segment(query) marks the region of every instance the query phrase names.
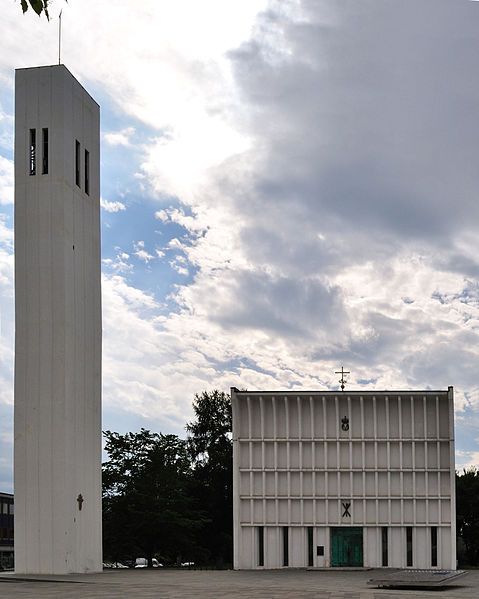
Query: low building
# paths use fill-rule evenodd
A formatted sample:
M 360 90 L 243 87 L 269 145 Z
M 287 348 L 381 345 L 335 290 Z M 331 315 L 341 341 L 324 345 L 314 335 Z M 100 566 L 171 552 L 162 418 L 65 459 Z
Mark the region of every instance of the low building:
M 14 497 L 12 494 L 0 492 L 0 570 L 12 569 L 14 564 Z
M 239 569 L 346 566 L 456 569 L 453 388 L 440 391 L 409 391 L 279 392 L 231 390 L 233 418 L 234 568 Z

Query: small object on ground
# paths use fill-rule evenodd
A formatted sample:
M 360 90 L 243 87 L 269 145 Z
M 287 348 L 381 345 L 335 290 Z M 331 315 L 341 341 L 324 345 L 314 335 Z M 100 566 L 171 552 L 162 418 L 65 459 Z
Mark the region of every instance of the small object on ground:
M 448 585 L 455 583 L 457 579 L 468 573 L 462 570 L 415 569 L 407 569 L 405 570 L 400 570 L 388 573 L 378 573 L 378 576 L 367 581 L 369 586 L 398 588 L 405 587 L 411 588 L 416 587 L 431 588 Z

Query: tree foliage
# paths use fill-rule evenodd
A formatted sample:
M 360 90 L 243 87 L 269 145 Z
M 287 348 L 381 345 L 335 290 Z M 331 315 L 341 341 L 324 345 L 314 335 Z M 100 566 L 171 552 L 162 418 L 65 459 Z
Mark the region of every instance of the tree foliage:
M 216 390 L 195 395 L 193 403 L 194 419 L 186 427 L 188 438 L 183 440 L 174 435 L 165 435 L 142 429 L 136 433 L 121 434 L 109 431 L 104 433 L 109 460 L 103 464 L 103 532 L 105 557 L 114 561 L 144 556 L 150 561 L 156 555 L 170 564 L 180 560 L 219 566 L 232 563 L 232 420 L 230 397 L 226 394 Z
M 196 419 L 186 425 L 189 447 L 196 465 L 209 465 L 213 467 L 217 458 L 230 460 L 232 456 L 232 442 L 231 438 L 232 428 L 232 414 L 230 397 L 226 393 L 215 390 L 210 393 L 206 392 L 194 395 L 193 408 Z
M 105 431 L 106 444 L 105 449 L 110 459 L 103 466 L 103 499 L 104 553 L 106 557 L 115 560 L 145 556 L 151 564 L 153 556 L 158 555 L 171 562 L 183 559 L 192 560 L 196 555 L 195 534 L 205 519 L 197 506 L 192 492 L 193 482 L 187 443 L 174 435 L 163 435 L 142 429 L 137 433 L 128 433 L 124 435 L 109 431 Z
M 231 402 L 229 395 L 216 390 L 210 393 L 205 392 L 195 395 L 193 406 L 195 419 L 187 424 L 188 444 L 193 466 L 193 476 L 195 484 L 195 494 L 200 505 L 205 506 L 207 521 L 203 527 L 204 537 L 203 545 L 209 556 L 209 561 L 220 567 L 232 563 L 233 512 L 232 507 L 232 420 Z
M 466 565 L 472 566 L 479 565 L 479 471 L 475 468 L 470 468 L 456 474 L 456 503 L 457 525 L 457 534 L 461 538 L 464 545 L 465 553 L 464 560 Z

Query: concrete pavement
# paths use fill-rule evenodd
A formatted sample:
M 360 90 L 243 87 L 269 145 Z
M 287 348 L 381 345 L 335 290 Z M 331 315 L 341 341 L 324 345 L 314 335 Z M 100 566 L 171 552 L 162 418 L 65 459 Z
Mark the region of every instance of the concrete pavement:
M 0 595 L 1 599 L 20 598 L 45 599 L 118 599 L 126 598 L 147 599 L 366 599 L 479 599 L 479 571 L 471 571 L 453 586 L 430 591 L 420 590 L 396 590 L 368 588 L 367 581 L 376 575 L 379 571 L 317 571 L 295 570 L 235 571 L 181 570 L 170 569 L 133 570 L 107 570 L 99 574 L 26 578 L 21 579 L 11 574 L 0 575 Z

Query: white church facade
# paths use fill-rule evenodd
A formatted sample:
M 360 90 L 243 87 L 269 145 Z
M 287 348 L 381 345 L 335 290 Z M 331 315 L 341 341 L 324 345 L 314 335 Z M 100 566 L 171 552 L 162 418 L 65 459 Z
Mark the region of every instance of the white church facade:
M 231 390 L 233 417 L 234 564 L 235 569 L 250 569 L 296 567 L 333 567 L 338 566 L 456 569 L 454 434 L 453 388 L 440 391 L 376 391 L 272 392 Z

